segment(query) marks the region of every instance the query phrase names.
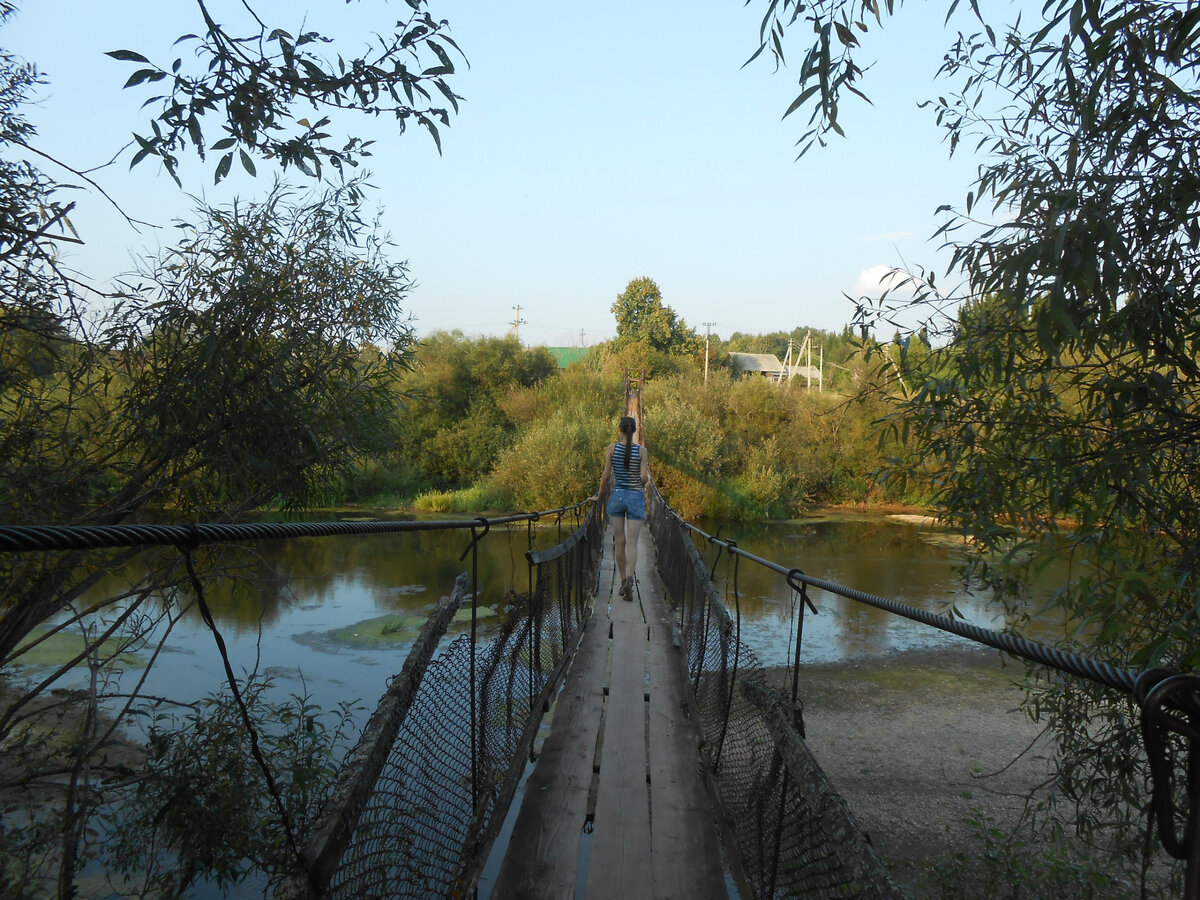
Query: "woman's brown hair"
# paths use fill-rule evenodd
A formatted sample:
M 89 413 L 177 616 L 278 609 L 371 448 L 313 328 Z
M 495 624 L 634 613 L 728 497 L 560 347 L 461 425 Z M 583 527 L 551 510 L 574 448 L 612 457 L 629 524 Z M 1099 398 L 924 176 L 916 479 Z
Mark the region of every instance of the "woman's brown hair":
M 623 465 L 626 470 L 629 468 L 631 449 L 632 437 L 636 429 L 636 420 L 630 416 L 622 416 L 619 421 L 619 432 L 624 436 L 625 456 Z

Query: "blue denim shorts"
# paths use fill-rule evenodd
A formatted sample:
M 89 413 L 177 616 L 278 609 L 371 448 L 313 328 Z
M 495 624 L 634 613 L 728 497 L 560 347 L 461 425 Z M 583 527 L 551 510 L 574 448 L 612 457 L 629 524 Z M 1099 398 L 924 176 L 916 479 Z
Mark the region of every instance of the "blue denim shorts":
M 613 489 L 606 506 L 606 513 L 610 516 L 622 516 L 634 520 L 645 520 L 645 499 L 643 490 Z

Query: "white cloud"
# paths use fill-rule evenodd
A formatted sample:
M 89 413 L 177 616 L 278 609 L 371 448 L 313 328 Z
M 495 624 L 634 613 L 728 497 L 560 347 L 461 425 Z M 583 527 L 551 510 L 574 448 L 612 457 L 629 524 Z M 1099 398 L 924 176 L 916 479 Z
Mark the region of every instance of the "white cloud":
M 852 293 L 854 297 L 865 296 L 878 297 L 886 291 L 894 293 L 898 292 L 912 294 L 912 288 L 909 282 L 911 277 L 901 272 L 896 272 L 893 267 L 881 264 L 877 264 L 860 271 L 855 281 Z

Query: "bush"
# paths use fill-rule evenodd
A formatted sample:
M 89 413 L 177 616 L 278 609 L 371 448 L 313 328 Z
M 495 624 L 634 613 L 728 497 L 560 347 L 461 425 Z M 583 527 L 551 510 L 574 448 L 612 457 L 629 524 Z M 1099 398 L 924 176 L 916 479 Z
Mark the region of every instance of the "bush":
M 585 418 L 607 421 L 612 417 L 622 395 L 623 384 L 621 374 L 605 374 L 576 365 L 532 387 L 515 389 L 500 401 L 500 408 L 517 427 L 523 428 L 550 417 L 558 408 L 571 407 L 579 415 Z
M 652 471 L 656 482 L 665 499 L 684 517 L 702 516 L 723 507 L 719 491 L 729 489 L 721 480 L 721 450 L 723 433 L 719 421 L 674 397 L 643 411 Z
M 351 472 L 344 476 L 338 497 L 341 501 L 381 507 L 403 505 L 404 501 L 418 493 L 423 486 L 421 474 L 399 463 L 390 463 L 380 460 L 364 460 L 357 464 Z
M 109 819 L 110 839 L 105 846 L 114 870 L 132 881 L 145 881 L 144 893 L 164 897 L 184 896 L 198 880 L 213 880 L 220 888 L 235 885 L 256 871 L 278 879 L 295 864 L 281 820 L 253 756 L 239 710 L 228 691 L 205 698 L 182 718 L 161 714 L 150 725 L 144 761 L 128 796 Z M 339 758 L 355 735 L 350 708 L 343 705 L 336 711 L 322 711 L 306 697 L 295 695 L 283 703 L 266 700 L 270 680 L 254 677 L 243 684 L 243 696 L 258 730 L 259 740 L 297 838 L 318 813 L 333 783 Z
M 1147 894 L 1142 894 L 1136 848 L 1089 847 L 1055 821 L 1026 822 L 1019 829 L 1005 829 L 989 816 L 979 815 L 970 821 L 972 828 L 971 848 L 946 854 L 934 860 L 916 886 L 915 894 L 937 900 L 969 896 L 982 900 L 1039 900 L 1044 897 L 1059 900 L 1131 900 L 1145 896 L 1180 896 L 1179 889 L 1170 889 L 1171 872 L 1165 869 L 1147 874 Z
M 556 409 L 548 418 L 533 425 L 502 456 L 491 479 L 493 489 L 508 498 L 519 508 L 542 510 L 575 503 L 591 495 L 599 484 L 604 446 L 613 439 L 616 429 L 611 417 L 595 417 L 576 404 Z

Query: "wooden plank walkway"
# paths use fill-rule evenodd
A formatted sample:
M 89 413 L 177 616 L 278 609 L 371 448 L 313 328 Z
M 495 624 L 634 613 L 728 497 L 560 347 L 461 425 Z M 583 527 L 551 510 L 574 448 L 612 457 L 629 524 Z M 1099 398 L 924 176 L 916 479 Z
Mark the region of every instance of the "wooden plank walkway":
M 639 588 L 633 602 L 625 602 L 615 590 L 611 534 L 607 530 L 597 604 L 558 699 L 550 734 L 526 786 L 509 845 L 491 894 L 492 898 L 582 898 L 586 900 L 682 898 L 728 899 L 716 822 L 702 780 L 695 727 L 686 714 L 685 686 L 679 651 L 673 647 L 671 625 L 656 567 L 656 551 L 647 527 L 642 528 L 636 572 Z

